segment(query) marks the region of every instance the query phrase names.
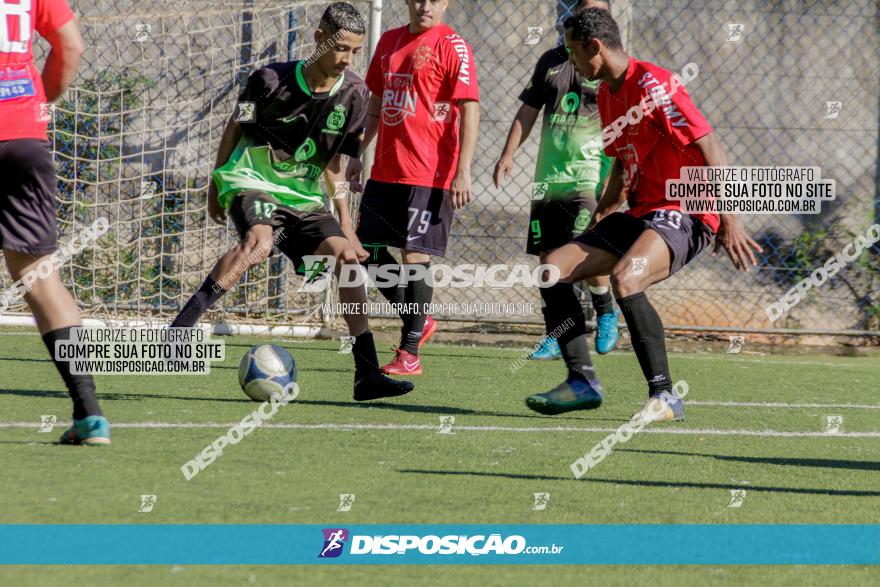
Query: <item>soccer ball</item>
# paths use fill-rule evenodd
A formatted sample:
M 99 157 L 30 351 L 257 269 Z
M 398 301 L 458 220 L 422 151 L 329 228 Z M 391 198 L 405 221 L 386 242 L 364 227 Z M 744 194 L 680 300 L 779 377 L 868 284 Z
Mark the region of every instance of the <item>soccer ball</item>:
M 296 381 L 297 372 L 294 358 L 288 351 L 278 345 L 258 345 L 253 347 L 242 357 L 239 367 L 238 376 L 240 385 L 245 394 L 253 400 L 262 402 L 269 400 L 272 395 L 284 396 L 284 390 L 292 383 Z

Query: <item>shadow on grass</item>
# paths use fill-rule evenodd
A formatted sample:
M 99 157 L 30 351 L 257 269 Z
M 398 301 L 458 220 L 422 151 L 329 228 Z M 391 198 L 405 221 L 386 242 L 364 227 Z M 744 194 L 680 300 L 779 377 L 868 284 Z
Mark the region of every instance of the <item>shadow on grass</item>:
M 697 453 L 639 449 L 615 449 L 616 452 L 625 452 L 683 456 L 690 456 L 711 458 L 723 461 L 729 461 L 759 464 L 766 464 L 788 466 L 811 467 L 876 471 L 880 471 L 880 462 L 872 461 L 860 461 L 836 459 L 771 457 L 756 457 Z
M 407 413 L 414 413 L 486 416 L 510 418 L 535 418 L 547 420 L 548 417 L 535 414 L 517 413 L 504 413 L 446 406 L 395 404 L 386 402 L 366 403 L 347 401 L 297 399 L 294 403 L 313 406 L 326 406 L 348 408 L 389 410 Z M 152 399 L 210 402 L 228 402 L 246 404 L 255 403 L 243 395 L 239 398 L 198 397 L 151 393 L 129 393 L 99 390 L 97 398 L 101 401 L 140 401 Z M 29 397 L 67 399 L 70 395 L 65 391 L 22 389 L 0 389 L 0 397 L 7 395 Z M 575 420 L 587 422 L 581 418 L 560 416 L 554 416 L 552 420 Z M 597 421 L 601 419 L 592 418 L 588 421 Z M 604 420 L 615 421 L 619 420 L 609 418 Z M 236 386 L 233 392 L 240 392 Z
M 57 441 L 35 441 L 31 440 L 27 441 L 16 441 L 0 440 L 0 444 L 10 444 L 27 445 L 50 446 L 71 446 L 69 445 L 63 445 Z M 34 425 L 36 428 L 39 424 L 38 423 Z
M 749 491 L 791 494 L 825 495 L 836 496 L 871 497 L 880 497 L 880 491 L 850 490 L 814 488 L 780 487 L 772 486 L 750 485 L 744 486 L 740 484 L 728 483 L 677 482 L 667 481 L 641 480 L 623 480 L 587 477 L 579 479 L 572 477 L 487 472 L 477 471 L 448 471 L 409 469 L 402 469 L 397 472 L 415 474 L 490 477 L 529 480 L 552 481 L 565 481 L 637 486 L 643 487 L 678 488 L 725 490 L 745 489 Z
M 244 403 L 254 403 L 243 395 L 241 399 L 235 398 L 227 398 L 180 396 L 150 393 L 125 393 L 99 390 L 97 393 L 99 401 L 128 401 L 150 399 L 165 399 L 189 401 L 227 402 Z M 69 399 L 68 393 L 64 391 L 22 389 L 0 389 L 0 396 L 9 395 L 28 397 L 59 398 Z
M 393 410 L 402 412 L 417 413 L 463 415 L 485 416 L 509 418 L 535 418 L 550 421 L 550 417 L 531 413 L 505 413 L 446 406 L 395 404 L 380 402 L 374 403 L 321 400 L 302 400 L 298 399 L 296 403 L 309 405 L 324 406 Z M 608 418 L 589 418 L 589 420 L 582 418 L 556 415 L 552 417 L 552 421 L 566 420 L 587 423 L 595 421 L 605 421 L 620 422 L 620 419 Z

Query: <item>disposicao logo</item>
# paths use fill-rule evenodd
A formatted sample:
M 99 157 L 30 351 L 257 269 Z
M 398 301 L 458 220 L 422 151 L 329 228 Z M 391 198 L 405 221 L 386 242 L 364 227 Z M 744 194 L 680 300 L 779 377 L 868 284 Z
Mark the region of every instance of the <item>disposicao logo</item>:
M 324 538 L 323 547 L 317 558 L 333 558 L 338 557 L 342 554 L 344 545 L 349 536 L 349 530 L 342 528 L 331 528 L 322 530 Z

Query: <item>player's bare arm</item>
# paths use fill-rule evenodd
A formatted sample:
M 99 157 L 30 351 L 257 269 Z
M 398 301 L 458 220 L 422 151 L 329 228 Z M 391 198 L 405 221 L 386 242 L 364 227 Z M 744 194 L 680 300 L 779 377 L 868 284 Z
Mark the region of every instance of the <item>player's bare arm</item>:
M 606 216 L 614 212 L 620 208 L 626 200 L 626 192 L 624 188 L 623 165 L 620 159 L 615 159 L 611 172 L 606 181 L 602 195 L 592 219 L 590 226 L 593 226 Z
M 215 164 L 215 169 L 219 168 L 227 163 L 241 137 L 242 133 L 240 124 L 231 118 L 226 127 L 222 136 Z M 213 179 L 209 179 L 208 194 L 208 213 L 211 219 L 216 223 L 222 225 L 226 225 L 226 212 L 219 202 L 216 184 Z
M 762 252 L 760 245 L 751 238 L 745 230 L 737 216 L 730 214 L 721 214 L 719 231 L 717 235 L 712 255 L 716 255 L 722 246 L 734 264 L 736 268 L 749 273 L 749 266 L 757 266 L 757 260 L 753 251 Z M 726 152 L 713 132 L 695 141 L 694 145 L 701 150 L 708 166 L 725 166 L 729 165 Z
M 41 75 L 45 91 L 47 102 L 53 102 L 60 98 L 72 81 L 79 66 L 84 50 L 84 44 L 77 21 L 73 19 L 46 36 L 51 48 Z
M 365 121 L 365 127 L 362 142 L 362 153 L 365 152 L 378 133 L 380 117 L 381 100 L 377 95 L 371 94 L 367 107 L 368 109 Z M 351 191 L 359 193 L 363 192 L 362 178 L 363 168 L 363 164 L 360 158 L 349 157 L 345 173 L 346 181 L 349 182 Z
M 451 195 L 454 208 L 458 209 L 462 208 L 472 200 L 471 173 L 471 165 L 476 147 L 480 116 L 479 102 L 472 100 L 460 100 L 459 105 L 461 114 L 459 139 L 460 145 L 460 153 L 456 172 L 451 185 Z
M 365 151 L 377 136 L 380 122 L 381 98 L 375 94 L 371 94 L 368 103 L 368 109 L 364 133 L 363 146 Z
M 359 193 L 363 192 L 362 176 L 363 166 L 361 159 L 353 157 L 348 157 L 345 173 L 344 172 L 345 178 L 349 185 L 349 190 L 353 192 Z
M 526 104 L 522 104 L 519 109 L 511 125 L 503 151 L 496 165 L 493 178 L 496 188 L 500 188 L 502 179 L 508 179 L 513 168 L 513 158 L 516 152 L 529 136 L 540 114 L 540 110 Z
M 336 154 L 326 167 L 324 174 L 328 191 L 332 196 L 333 205 L 338 217 L 340 227 L 355 251 L 358 260 L 362 262 L 369 258 L 369 253 L 364 249 L 355 233 L 349 207 L 349 201 L 347 195 L 343 195 L 337 188 L 340 183 L 346 181 L 346 174 L 342 168 L 342 158 L 341 154 Z M 350 158 L 350 162 L 355 158 Z

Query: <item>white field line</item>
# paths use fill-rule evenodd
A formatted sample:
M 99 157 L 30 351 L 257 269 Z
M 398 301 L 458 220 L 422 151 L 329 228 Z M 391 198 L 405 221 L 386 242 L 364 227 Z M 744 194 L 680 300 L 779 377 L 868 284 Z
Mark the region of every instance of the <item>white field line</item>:
M 853 438 L 880 438 L 880 432 L 849 432 L 833 434 L 815 431 L 797 431 L 700 429 L 666 428 L 651 427 L 643 429 L 642 433 L 687 435 L 778 437 L 830 437 Z M 338 431 L 371 430 L 393 431 L 408 430 L 425 430 L 438 431 L 438 425 L 416 424 L 353 424 L 331 423 L 310 424 L 280 423 L 265 423 L 260 428 L 287 430 L 325 430 Z M 614 433 L 618 428 L 606 427 L 521 427 L 456 425 L 453 430 L 460 431 L 492 432 L 541 433 L 570 432 L 599 433 Z M 225 423 L 174 423 L 152 422 L 111 423 L 113 429 L 228 429 L 239 422 Z M 40 422 L 0 422 L 0 428 L 39 428 Z

